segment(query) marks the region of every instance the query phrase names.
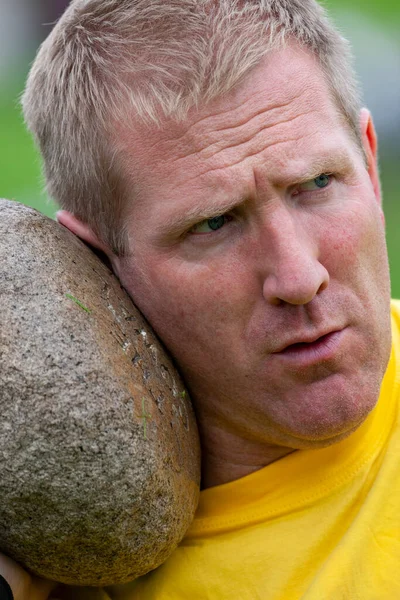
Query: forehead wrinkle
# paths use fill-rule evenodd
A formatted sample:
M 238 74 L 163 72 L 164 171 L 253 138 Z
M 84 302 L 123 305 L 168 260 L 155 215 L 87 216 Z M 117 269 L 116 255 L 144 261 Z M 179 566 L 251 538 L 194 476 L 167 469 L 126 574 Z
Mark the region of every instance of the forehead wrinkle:
M 183 133 L 176 136 L 169 136 L 168 142 L 176 142 L 181 140 L 186 136 L 191 133 L 193 129 L 202 124 L 205 124 L 209 121 L 218 120 L 222 115 L 225 117 L 233 114 L 232 121 L 236 120 L 234 114 L 239 111 L 241 115 L 245 107 L 254 103 L 257 98 L 264 95 L 266 91 L 262 90 L 252 95 L 249 99 L 244 100 L 238 96 L 234 96 L 233 106 L 227 111 L 226 107 L 211 107 L 216 103 L 220 104 L 221 100 L 225 100 L 225 96 L 217 98 L 214 103 L 207 103 L 196 120 L 193 119 Z M 285 107 L 291 103 L 292 99 L 295 99 L 299 96 L 294 96 L 286 102 L 277 102 L 266 109 L 264 108 L 256 112 L 247 119 L 234 125 L 213 129 L 215 133 L 226 130 L 235 129 L 245 124 L 253 118 L 266 111 Z M 185 121 L 172 124 L 177 128 L 182 128 L 191 119 L 188 117 Z M 230 96 L 231 99 L 236 90 L 232 90 Z M 210 114 L 200 115 L 206 111 Z
M 157 127 L 152 128 L 147 125 L 135 124 L 136 128 L 136 137 L 145 136 L 150 140 L 154 133 L 159 138 L 152 144 L 146 146 L 146 153 L 150 153 L 155 148 L 160 147 L 161 153 L 165 153 L 165 147 L 172 146 L 173 148 L 186 137 L 190 138 L 188 144 L 193 143 L 198 139 L 203 139 L 205 134 L 200 135 L 192 133 L 194 129 L 211 121 L 218 119 L 222 115 L 226 116 L 227 112 L 226 107 L 223 107 L 218 110 L 213 111 L 212 114 L 201 115 L 201 111 L 197 116 L 197 119 L 192 118 L 191 121 L 188 117 L 184 122 L 165 120 L 161 129 Z M 254 96 L 244 102 L 239 99 L 235 106 L 230 110 L 228 114 L 233 113 L 239 110 L 242 111 L 245 106 L 254 101 Z M 177 156 L 175 160 L 182 158 L 188 157 L 201 151 L 201 144 L 194 151 L 189 154 L 184 154 Z M 184 131 L 173 136 L 170 129 L 180 131 L 184 128 Z M 219 129 L 214 129 L 212 133 L 222 131 L 228 128 L 224 127 Z M 262 110 L 254 114 L 251 118 L 255 117 L 264 111 Z M 240 123 L 236 126 L 231 128 L 239 127 L 244 123 Z M 207 104 L 206 109 L 211 110 Z M 222 100 L 218 97 L 218 101 Z
M 250 141 L 265 130 L 282 124 L 286 122 L 290 122 L 312 110 L 306 111 L 292 118 L 285 118 L 277 122 L 270 122 L 265 125 L 262 125 L 260 130 L 254 123 L 253 130 L 246 139 L 233 143 L 227 140 L 225 145 L 219 148 L 214 152 L 207 154 L 207 150 L 224 142 L 225 136 L 221 136 L 221 131 L 228 135 L 242 128 L 246 130 L 253 124 L 252 122 L 261 117 L 270 115 L 272 118 L 272 113 L 277 110 L 281 110 L 290 106 L 297 99 L 304 95 L 304 91 L 283 103 L 277 103 L 257 110 L 247 118 L 234 125 L 230 125 L 206 132 L 200 132 L 192 136 L 188 143 L 195 147 L 190 153 L 186 152 L 175 157 L 172 162 L 177 162 L 182 159 L 190 158 L 192 156 L 197 155 L 206 154 L 205 158 L 211 158 L 220 152 L 227 148 L 234 148 Z M 214 138 L 218 136 L 217 142 L 213 139 L 207 146 L 207 138 Z M 247 103 L 255 101 L 255 97 L 252 97 Z M 226 117 L 232 113 L 224 111 Z M 202 121 L 206 121 L 211 117 L 207 117 Z M 244 103 L 241 108 L 241 112 L 243 112 Z M 198 120 L 197 124 L 202 122 Z M 258 95 L 262 95 L 261 91 Z M 180 139 L 184 138 L 184 134 Z
M 270 124 L 264 126 L 255 133 L 250 134 L 248 138 L 241 141 L 235 144 L 228 144 L 224 147 L 220 148 L 213 153 L 207 154 L 206 159 L 214 158 L 217 155 L 227 149 L 233 149 L 246 144 L 257 139 L 257 137 L 267 130 L 284 124 L 292 122 L 304 116 L 307 113 L 302 113 L 290 118 Z M 210 146 L 203 150 L 205 151 L 213 146 Z
M 284 166 L 281 167 L 279 176 L 275 175 L 272 178 L 282 186 L 303 183 L 327 171 L 346 173 L 350 170 L 352 163 L 352 154 L 345 145 L 340 144 L 339 146 L 331 145 L 317 148 L 314 155 L 307 157 L 307 161 L 304 165 L 299 161 L 295 162 L 301 165 L 294 168 L 288 169 L 287 165 L 293 164 L 293 159 L 288 158 Z M 278 140 L 250 154 L 247 154 L 236 162 L 228 165 L 223 165 L 202 171 L 191 178 L 185 180 L 185 184 L 196 180 L 201 177 L 214 173 L 235 167 L 249 158 L 253 158 L 258 155 L 271 148 L 279 146 L 283 146 L 287 143 L 295 143 L 304 140 L 303 136 L 289 138 Z M 264 158 L 262 162 L 264 171 L 267 167 Z M 277 170 L 275 165 L 272 170 Z M 268 171 L 271 177 L 272 171 Z
M 261 150 L 257 150 L 252 153 L 247 154 L 235 162 L 228 165 L 223 165 L 216 167 L 208 169 L 202 172 L 197 174 L 193 177 L 185 180 L 185 184 L 191 182 L 201 177 L 218 171 L 230 169 L 238 165 L 248 159 L 256 156 L 271 148 L 276 146 L 281 145 L 292 142 L 297 142 L 302 139 L 302 136 L 294 138 L 286 138 L 282 140 L 278 140 L 268 145 L 263 147 Z
M 214 163 L 217 159 L 219 164 L 216 165 L 212 164 L 210 169 L 206 166 L 202 171 L 193 176 L 189 181 L 193 181 L 199 177 L 218 170 L 235 166 L 248 158 L 250 158 L 262 153 L 273 147 L 290 142 L 298 142 L 304 139 L 304 127 L 300 127 L 299 134 L 289 138 L 285 137 L 285 130 L 271 137 L 276 137 L 271 143 L 264 142 L 261 146 L 252 151 L 252 145 L 257 143 L 257 139 L 264 134 L 265 130 L 277 128 L 280 126 L 294 122 L 298 119 L 308 117 L 315 112 L 319 113 L 319 107 L 315 98 L 310 102 L 307 101 L 303 107 L 304 110 L 299 114 L 297 105 L 295 108 L 294 116 L 286 118 L 271 125 L 267 124 L 255 133 L 248 134 L 247 139 L 241 140 L 237 143 L 228 145 L 214 152 L 204 156 L 207 150 L 215 145 L 206 146 L 200 153 L 193 152 L 182 157 L 172 159 L 171 162 L 175 163 L 181 160 L 184 161 L 197 154 L 199 161 L 199 168 L 201 168 L 201 163 L 208 161 Z M 238 151 L 234 152 L 236 158 L 235 162 L 229 162 L 229 156 L 225 160 L 219 155 L 223 152 L 229 153 L 232 148 L 233 151 L 242 145 L 241 156 L 238 157 Z M 310 128 L 306 121 L 307 137 L 309 139 L 316 133 L 314 127 Z M 328 118 L 331 125 L 339 125 Z M 268 108 L 260 113 L 263 114 L 268 114 Z M 305 93 L 303 92 L 295 97 L 298 98 Z M 247 123 L 246 130 L 249 128 Z
M 268 112 L 272 112 L 279 109 L 285 108 L 290 105 L 291 105 L 293 101 L 299 98 L 303 95 L 304 91 L 293 96 L 286 102 L 277 102 L 265 108 L 261 109 L 255 113 L 248 119 L 242 121 L 236 125 L 220 128 L 222 129 L 214 129 L 214 132 L 226 131 L 230 131 L 236 129 L 245 125 L 258 116 Z M 242 113 L 243 107 L 247 104 L 254 101 L 258 96 L 262 96 L 266 92 L 261 91 L 246 102 L 241 104 L 240 109 Z

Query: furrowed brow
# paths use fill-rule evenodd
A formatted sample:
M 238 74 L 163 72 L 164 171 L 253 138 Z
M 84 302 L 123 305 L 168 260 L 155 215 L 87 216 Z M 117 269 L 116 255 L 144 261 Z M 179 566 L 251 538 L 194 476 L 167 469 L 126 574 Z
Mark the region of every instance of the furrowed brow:
M 187 231 L 192 227 L 202 221 L 209 219 L 243 208 L 249 199 L 240 197 L 226 199 L 212 198 L 208 198 L 206 202 L 189 208 L 185 208 L 184 212 L 173 215 L 167 215 L 157 230 L 157 236 L 161 239 L 170 239 L 175 238 Z M 281 186 L 289 186 L 305 182 L 317 177 L 323 173 L 345 173 L 352 169 L 352 162 L 351 154 L 345 148 L 328 152 L 323 155 L 318 155 L 313 160 L 308 160 L 306 165 L 290 172 L 289 170 L 276 178 L 275 183 Z

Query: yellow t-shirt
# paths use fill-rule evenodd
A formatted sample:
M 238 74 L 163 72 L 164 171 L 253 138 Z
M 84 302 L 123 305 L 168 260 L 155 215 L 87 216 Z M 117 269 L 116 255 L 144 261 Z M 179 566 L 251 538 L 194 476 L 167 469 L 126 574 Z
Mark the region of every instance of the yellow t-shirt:
M 111 597 L 121 600 L 400 600 L 400 434 L 398 416 L 400 362 L 400 303 L 392 303 L 393 347 L 390 361 L 381 389 L 379 402 L 362 426 L 346 440 L 322 450 L 298 451 L 242 479 L 203 491 L 195 520 L 180 546 L 162 566 L 131 584 L 109 592 Z

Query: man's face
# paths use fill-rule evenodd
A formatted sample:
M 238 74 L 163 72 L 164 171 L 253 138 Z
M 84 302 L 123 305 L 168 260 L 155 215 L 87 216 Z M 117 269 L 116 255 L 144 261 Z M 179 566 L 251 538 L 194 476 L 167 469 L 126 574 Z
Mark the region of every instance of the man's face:
M 128 291 L 173 355 L 190 390 L 201 422 L 259 441 L 296 448 L 324 445 L 339 440 L 357 427 L 375 405 L 390 351 L 389 282 L 382 213 L 374 168 L 367 169 L 363 157 L 338 112 L 320 68 L 312 56 L 291 46 L 268 57 L 232 94 L 191 115 L 184 124 L 143 131 L 122 140 L 137 192 L 129 222 L 132 256 L 114 261 L 115 268 Z

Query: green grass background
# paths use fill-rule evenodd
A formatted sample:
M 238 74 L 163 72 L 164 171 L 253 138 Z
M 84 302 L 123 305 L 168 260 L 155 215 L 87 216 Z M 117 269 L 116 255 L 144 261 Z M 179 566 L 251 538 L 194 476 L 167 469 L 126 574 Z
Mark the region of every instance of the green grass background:
M 40 158 L 29 135 L 24 127 L 19 106 L 19 98 L 32 57 L 27 55 L 26 60 L 12 77 L 1 86 L 0 95 L 0 197 L 10 198 L 33 206 L 51 217 L 55 214 L 56 206 L 48 199 L 43 191 L 43 184 L 40 172 Z M 392 295 L 400 299 L 400 236 L 398 231 L 400 223 L 400 205 L 398 197 L 400 144 L 399 139 L 399 146 L 392 156 L 385 157 L 385 161 L 381 163 L 381 172 L 387 228 L 388 247 L 392 278 Z M 389 29 L 400 31 L 400 0 L 394 0 L 359 0 L 351 3 L 352 10 L 358 8 L 364 13 L 381 22 Z M 348 0 L 329 0 L 324 2 L 334 17 L 337 9 L 341 7 L 347 10 L 349 6 Z

